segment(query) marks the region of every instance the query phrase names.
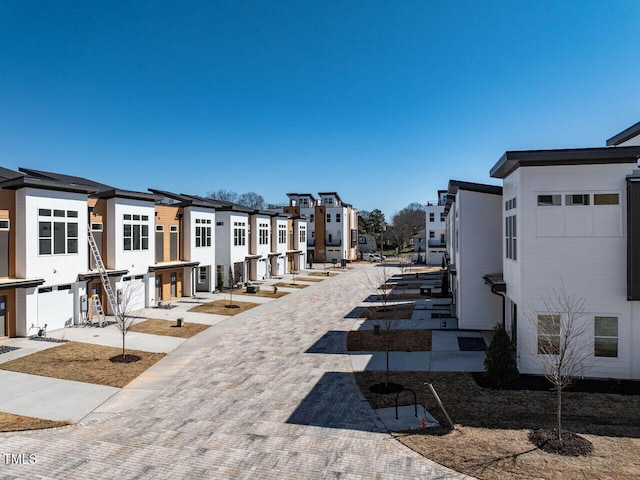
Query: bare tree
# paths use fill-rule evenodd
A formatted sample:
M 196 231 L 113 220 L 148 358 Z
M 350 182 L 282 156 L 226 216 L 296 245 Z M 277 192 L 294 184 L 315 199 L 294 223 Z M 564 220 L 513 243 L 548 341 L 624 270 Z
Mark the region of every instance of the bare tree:
M 116 326 L 121 333 L 122 341 L 122 348 L 121 361 L 125 362 L 132 361 L 136 361 L 138 358 L 132 355 L 126 355 L 126 336 L 136 319 L 135 311 L 137 310 L 136 305 L 138 297 L 142 288 L 141 283 L 128 282 L 123 288 L 118 290 L 117 299 L 116 311 L 113 312 Z
M 585 306 L 586 299 L 577 297 L 573 294 L 568 293 L 562 283 L 560 289 L 551 291 L 540 297 L 541 309 L 530 309 L 533 313 L 526 314 L 537 330 L 537 359 L 544 375 L 555 388 L 557 400 L 556 409 L 556 421 L 557 439 L 561 442 L 562 391 L 571 386 L 578 377 L 582 375 L 585 369 L 593 365 L 594 360 L 588 347 L 583 337 L 589 325 L 585 320 L 586 315 Z
M 234 203 L 237 203 L 239 199 L 239 196 L 237 192 L 229 191 L 225 189 L 218 189 L 220 190 L 210 192 L 207 194 L 207 198 Z
M 233 269 L 231 265 L 230 264 L 228 274 L 229 272 L 229 279 L 230 299 L 229 306 L 233 306 L 233 293 L 235 285 L 235 279 Z
M 391 290 L 392 286 L 388 283 L 392 276 L 391 271 L 385 266 L 379 266 L 371 273 L 365 271 L 365 278 L 368 286 L 375 293 L 382 304 L 382 307 L 370 307 L 370 311 L 372 315 L 373 319 L 374 332 L 378 330 L 380 335 L 380 344 L 385 354 L 386 367 L 385 386 L 389 387 L 389 357 L 395 342 L 396 332 L 392 309 L 389 305 Z
M 237 203 L 243 206 L 257 210 L 265 208 L 265 202 L 264 198 L 260 195 L 254 192 L 248 192 L 240 195 Z

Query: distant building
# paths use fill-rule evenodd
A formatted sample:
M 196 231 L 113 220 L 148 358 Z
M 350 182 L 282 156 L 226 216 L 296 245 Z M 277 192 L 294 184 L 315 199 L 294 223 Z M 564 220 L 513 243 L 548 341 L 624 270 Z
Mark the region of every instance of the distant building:
M 358 248 L 361 253 L 373 253 L 378 251 L 376 241 L 374 235 L 364 234 L 358 234 Z
M 426 218 L 425 239 L 426 245 L 422 248 L 426 253 L 426 262 L 431 265 L 441 265 L 444 253 L 446 249 L 445 242 L 446 222 L 445 207 L 447 196 L 447 190 L 438 190 L 438 200 L 426 203 Z

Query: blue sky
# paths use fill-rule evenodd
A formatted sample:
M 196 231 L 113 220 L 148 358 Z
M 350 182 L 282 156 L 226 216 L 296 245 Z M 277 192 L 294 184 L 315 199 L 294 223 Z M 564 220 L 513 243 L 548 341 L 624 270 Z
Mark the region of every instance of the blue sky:
M 640 67 L 636 49 L 640 20 L 640 1 L 417 1 L 167 2 L 163 1 L 59 2 L 1 0 L 0 5 L 0 166 L 17 170 L 19 166 L 84 176 L 125 189 L 144 190 L 151 187 L 199 195 L 222 188 L 239 192 L 255 191 L 271 202 L 285 202 L 287 192 L 338 191 L 344 200 L 361 209 L 381 208 L 388 217 L 411 202 L 432 200 L 450 178 L 496 184 L 487 173 L 505 150 L 604 146 L 606 139 L 640 120 Z

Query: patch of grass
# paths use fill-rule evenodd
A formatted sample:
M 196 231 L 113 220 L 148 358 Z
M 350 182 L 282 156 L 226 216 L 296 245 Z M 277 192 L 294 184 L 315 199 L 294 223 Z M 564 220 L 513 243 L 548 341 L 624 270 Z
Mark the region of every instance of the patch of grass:
M 122 388 L 166 355 L 162 353 L 153 353 L 127 349 L 125 353 L 139 356 L 142 360 L 132 363 L 113 363 L 108 359 L 122 353 L 122 348 L 110 347 L 78 342 L 68 342 L 57 347 L 44 350 L 1 364 L 0 369 L 30 374 Z
M 432 333 L 430 330 L 393 330 L 387 333 L 383 328 L 378 336 L 371 331 L 367 330 L 353 331 L 348 332 L 347 339 L 347 349 L 350 351 L 384 351 L 383 340 L 381 336 L 391 334 L 391 350 L 408 352 L 417 351 L 431 351 Z
M 229 300 L 219 300 L 202 304 L 194 307 L 189 310 L 191 312 L 205 313 L 232 316 L 243 312 L 260 305 L 259 303 L 237 301 L 234 299 L 231 306 Z
M 183 323 L 183 327 L 177 327 L 175 321 L 160 319 L 149 319 L 142 322 L 134 324 L 130 329 L 130 331 L 135 332 L 159 335 L 171 336 L 183 338 L 189 338 L 205 330 L 211 326 L 209 325 L 194 323 Z
M 296 288 L 300 289 L 308 287 L 310 285 L 301 284 L 295 283 L 297 284 L 290 283 L 280 282 L 275 284 L 277 287 L 292 288 Z
M 363 313 L 361 318 L 372 320 L 383 320 L 388 319 L 392 320 L 401 319 L 410 319 L 412 315 L 414 307 L 414 303 L 407 303 L 409 304 L 393 305 L 387 304 L 387 307 L 380 306 L 367 308 Z
M 308 275 L 313 276 L 317 276 L 328 277 L 326 276 L 332 277 L 340 274 L 341 273 L 333 272 L 309 272 Z M 328 273 L 329 275 L 326 274 Z
M 493 390 L 479 387 L 469 373 L 392 372 L 389 380 L 415 390 L 419 400 L 443 425 L 447 423 L 425 381 L 432 381 L 457 430 L 442 428 L 419 431 L 394 433 L 397 439 L 412 449 L 435 461 L 455 470 L 482 479 L 532 479 L 536 478 L 572 480 L 591 478 L 623 479 L 640 478 L 640 460 L 637 455 L 640 444 L 640 417 L 634 414 L 640 407 L 640 396 L 567 392 L 563 396 L 563 429 L 577 433 L 593 443 L 594 455 L 579 457 L 566 457 L 543 452 L 529 441 L 529 431 L 541 428 L 553 428 L 555 424 L 555 391 L 526 391 Z M 363 372 L 355 374 L 362 392 L 375 408 L 394 405 L 394 396 L 370 393 L 369 386 L 384 381 L 384 372 Z
M 296 277 L 296 281 L 301 280 L 299 281 L 312 282 L 321 282 L 325 280 L 325 278 L 315 277 L 317 278 L 309 277 Z
M 42 419 L 26 416 L 12 414 L 4 412 L 0 412 L 0 432 L 8 432 L 39 429 L 52 428 L 68 425 L 72 422 L 64 421 L 57 421 Z
M 259 292 L 255 293 L 249 293 L 243 292 L 242 295 L 258 297 L 269 298 L 280 298 L 284 296 L 288 295 L 289 292 L 284 292 L 278 291 L 275 295 L 273 292 L 272 288 L 271 288 L 264 290 L 260 290 Z

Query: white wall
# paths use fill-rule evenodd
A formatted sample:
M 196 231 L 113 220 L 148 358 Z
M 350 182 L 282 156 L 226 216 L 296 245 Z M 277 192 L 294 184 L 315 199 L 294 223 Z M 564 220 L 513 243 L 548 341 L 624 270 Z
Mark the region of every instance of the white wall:
M 107 213 L 109 229 L 107 233 L 107 269 L 125 269 L 129 271 L 128 275 L 134 275 L 147 274 L 149 266 L 155 264 L 155 212 L 153 202 L 119 198 L 112 198 L 107 201 Z M 149 220 L 148 250 L 124 250 L 123 236 L 124 232 L 124 222 L 123 218 L 124 214 L 141 215 L 146 215 Z
M 249 215 L 246 213 L 226 211 L 216 211 L 215 245 L 216 265 L 223 265 L 225 286 L 228 286 L 228 280 L 229 266 L 233 267 L 235 263 L 241 262 L 245 263 L 244 272 L 244 277 L 246 280 L 246 257 L 249 253 L 249 239 L 248 230 L 246 233 L 246 244 L 243 246 L 233 246 L 233 239 L 234 222 L 243 222 L 246 224 L 245 229 L 249 228 Z M 218 225 L 221 221 L 224 225 Z
M 489 330 L 502 320 L 502 302 L 499 296 L 493 294 L 482 278 L 487 274 L 502 272 L 502 241 L 501 214 L 502 196 L 463 190 L 458 190 L 456 202 L 459 213 L 459 244 L 457 265 L 458 291 L 458 324 L 461 329 L 474 329 Z

